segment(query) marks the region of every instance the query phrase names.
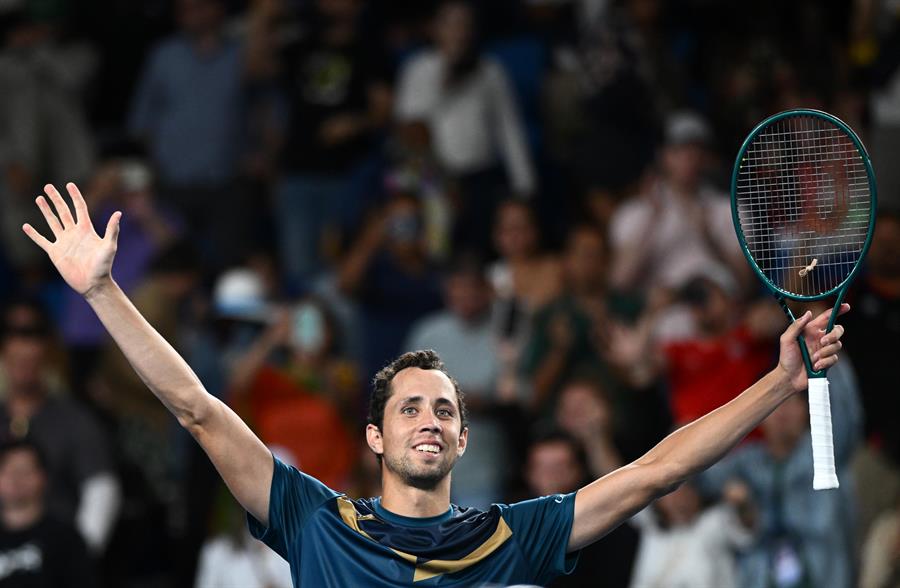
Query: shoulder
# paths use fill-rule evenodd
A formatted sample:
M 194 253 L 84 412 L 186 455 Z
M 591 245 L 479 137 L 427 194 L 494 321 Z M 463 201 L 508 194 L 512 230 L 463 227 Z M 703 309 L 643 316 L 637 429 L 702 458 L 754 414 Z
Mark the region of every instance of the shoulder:
M 420 75 L 436 75 L 441 68 L 441 60 L 438 54 L 433 50 L 429 49 L 425 49 L 417 52 L 408 58 L 401 67 L 401 70 L 404 74 L 413 76 Z
M 153 62 L 163 61 L 180 58 L 188 49 L 188 44 L 184 37 L 179 34 L 175 34 L 161 40 L 152 48 L 149 59 Z

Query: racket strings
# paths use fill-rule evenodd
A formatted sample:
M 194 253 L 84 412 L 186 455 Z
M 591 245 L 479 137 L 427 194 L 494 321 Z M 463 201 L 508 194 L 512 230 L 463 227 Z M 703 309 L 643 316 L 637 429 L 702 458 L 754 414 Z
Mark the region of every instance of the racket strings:
M 826 293 L 840 285 L 854 268 L 864 247 L 869 228 L 871 198 L 867 166 L 854 142 L 843 129 L 824 119 L 812 116 L 796 116 L 777 120 L 756 135 L 742 158 L 736 184 L 736 202 L 740 225 L 750 254 L 757 266 L 777 287 L 790 294 L 809 296 Z

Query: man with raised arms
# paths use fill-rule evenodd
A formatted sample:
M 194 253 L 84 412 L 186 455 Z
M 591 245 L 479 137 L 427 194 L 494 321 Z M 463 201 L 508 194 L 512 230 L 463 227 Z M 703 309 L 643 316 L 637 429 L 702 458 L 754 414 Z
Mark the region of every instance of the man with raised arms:
M 477 585 L 484 584 L 546 583 L 574 567 L 579 549 L 595 541 L 653 501 L 717 461 L 786 399 L 807 389 L 807 376 L 795 339 L 802 334 L 810 347 L 815 370 L 831 367 L 837 360 L 842 326 L 822 335 L 830 313 L 803 315 L 781 335 L 779 365 L 734 400 L 669 435 L 644 456 L 570 494 L 543 497 L 512 505 L 493 505 L 487 512 L 449 504 L 451 469 L 467 448 L 468 432 L 463 395 L 432 351 L 406 353 L 383 369 L 375 379 L 366 434 L 368 445 L 381 461 L 382 497 L 352 500 L 278 460 L 231 409 L 210 394 L 174 349 L 145 321 L 111 277 L 121 213 L 112 214 L 102 238 L 93 229 L 84 200 L 75 184 L 67 184 L 72 208 L 51 184 L 36 201 L 55 239 L 48 240 L 28 224 L 22 229 L 44 250 L 67 283 L 88 301 L 143 381 L 203 447 L 235 498 L 249 512 L 251 531 L 290 562 L 294 585 L 317 586 Z

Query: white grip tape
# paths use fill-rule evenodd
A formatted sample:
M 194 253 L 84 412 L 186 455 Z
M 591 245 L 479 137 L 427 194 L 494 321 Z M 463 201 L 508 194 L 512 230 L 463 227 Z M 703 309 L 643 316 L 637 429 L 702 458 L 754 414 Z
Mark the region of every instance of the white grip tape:
M 832 426 L 828 380 L 823 378 L 809 378 L 808 383 L 809 407 L 814 471 L 813 486 L 814 490 L 818 490 L 838 488 L 839 484 L 836 474 L 833 443 Z

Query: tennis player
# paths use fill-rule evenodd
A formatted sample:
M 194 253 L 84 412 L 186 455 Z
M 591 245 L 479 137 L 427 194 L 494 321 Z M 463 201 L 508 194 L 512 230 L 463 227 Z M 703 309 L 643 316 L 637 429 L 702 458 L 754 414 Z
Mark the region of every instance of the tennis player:
M 22 229 L 49 257 L 67 283 L 85 297 L 144 382 L 203 447 L 234 496 L 248 512 L 251 532 L 289 561 L 295 586 L 502 585 L 521 583 L 542 584 L 573 569 L 579 551 L 693 475 L 713 464 L 787 398 L 807 388 L 807 376 L 795 338 L 802 334 L 810 345 L 816 370 L 831 367 L 837 360 L 842 327 L 822 336 L 829 313 L 814 318 L 808 313 L 792 324 L 781 337 L 779 365 L 734 400 L 668 436 L 642 458 L 570 494 L 543 497 L 512 505 L 495 505 L 486 512 L 449 504 L 451 469 L 467 448 L 466 410 L 459 389 L 433 352 L 423 351 L 402 355 L 376 376 L 366 437 L 369 445 L 382 463 L 382 497 L 354 501 L 276 459 L 236 414 L 209 393 L 174 349 L 146 322 L 111 277 L 121 213 L 112 214 L 102 238 L 95 233 L 83 198 L 74 184 L 67 185 L 75 213 L 51 184 L 36 201 L 55 239 L 51 242 L 27 224 Z

